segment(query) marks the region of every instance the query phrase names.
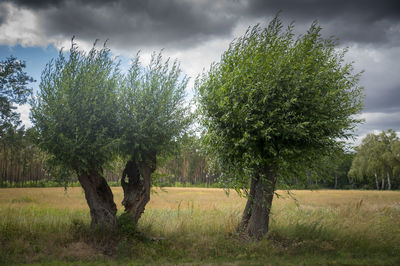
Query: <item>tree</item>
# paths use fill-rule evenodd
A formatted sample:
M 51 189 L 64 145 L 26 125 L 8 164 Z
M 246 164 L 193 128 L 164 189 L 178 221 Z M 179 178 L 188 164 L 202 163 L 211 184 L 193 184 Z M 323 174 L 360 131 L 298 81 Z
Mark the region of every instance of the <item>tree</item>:
M 400 144 L 400 141 L 396 134 L 393 130 L 390 129 L 386 132 L 384 131 L 377 135 L 373 134 L 368 134 L 362 141 L 361 145 L 355 148 L 356 152 L 356 155 L 352 163 L 352 165 L 348 175 L 352 178 L 360 180 L 368 180 L 372 178 L 375 182 L 376 189 L 379 190 L 379 189 L 383 190 L 387 187 L 388 190 L 392 189 L 392 179 L 399 175 L 400 164 L 398 148 Z
M 0 132 L 2 132 L 5 128 L 10 126 L 20 124 L 19 115 L 15 110 L 16 108 L 13 104 L 24 104 L 32 93 L 32 89 L 27 86 L 29 82 L 34 82 L 33 78 L 27 75 L 27 73 L 23 71 L 26 65 L 24 61 L 21 61 L 12 56 L 0 62 Z
M 188 108 L 185 104 L 185 90 L 188 79 L 181 76 L 179 65 L 176 61 L 170 65 L 169 60 L 163 61 L 161 53 L 153 55 L 148 67 L 142 67 L 139 62 L 139 55 L 135 58 L 119 92 L 120 112 L 120 123 L 122 143 L 120 150 L 128 159 L 123 173 L 121 182 L 124 192 L 124 199 L 122 203 L 136 225 L 150 198 L 151 175 L 156 169 L 157 156 L 170 152 L 174 149 L 180 136 L 189 123 Z
M 396 147 L 399 140 L 396 133 L 390 128 L 387 132 L 383 131 L 378 137 L 382 143 L 382 159 L 384 166 L 384 170 L 387 182 L 387 186 L 388 190 L 392 189 L 392 179 L 397 171 L 396 171 L 400 166 L 400 162 L 398 159 L 399 154 L 396 154 Z
M 363 180 L 367 177 L 373 177 L 375 181 L 376 189 L 379 190 L 379 184 L 378 175 L 380 175 L 382 162 L 380 160 L 379 156 L 377 156 L 379 153 L 379 144 L 377 139 L 374 134 L 369 134 L 362 140 L 362 144 L 358 147 L 355 148 L 356 152 L 356 155 L 352 163 L 351 169 L 350 169 L 348 174 L 350 178 L 355 178 L 359 180 Z
M 60 176 L 68 177 L 73 174 L 77 175 L 78 179 L 84 190 L 86 199 L 90 209 L 92 226 L 100 225 L 116 227 L 116 207 L 111 190 L 103 176 L 103 166 L 113 158 L 118 142 L 117 129 L 118 129 L 116 89 L 120 81 L 120 76 L 118 64 L 111 56 L 110 51 L 106 46 L 99 50 L 94 47 L 87 53 L 78 50 L 76 43 L 73 42 L 67 59 L 61 51 L 56 59 L 47 64 L 42 74 L 40 88 L 35 100 L 32 101 L 32 121 L 37 128 L 39 146 L 51 156 L 51 163 L 60 170 Z
M 219 63 L 215 63 L 196 82 L 197 99 L 202 123 L 205 129 L 207 146 L 210 153 L 214 155 L 213 159 L 222 171 L 222 180 L 239 192 L 244 189 L 248 198 L 239 228 L 243 234 L 258 239 L 267 233 L 271 206 L 277 179 L 307 173 L 307 167 L 315 159 L 337 148 L 341 139 L 352 137 L 354 126 L 361 121 L 353 117 L 362 109 L 362 88 L 357 85 L 360 73 L 354 75 L 352 65 L 343 63 L 345 51 L 339 51 L 335 48 L 337 44 L 333 39 L 323 39 L 320 34 L 321 28 L 314 21 L 307 33 L 296 38 L 293 33 L 293 24 L 283 31 L 281 19 L 275 17 L 264 30 L 258 25 L 248 29 L 243 36 L 233 41 L 222 56 Z

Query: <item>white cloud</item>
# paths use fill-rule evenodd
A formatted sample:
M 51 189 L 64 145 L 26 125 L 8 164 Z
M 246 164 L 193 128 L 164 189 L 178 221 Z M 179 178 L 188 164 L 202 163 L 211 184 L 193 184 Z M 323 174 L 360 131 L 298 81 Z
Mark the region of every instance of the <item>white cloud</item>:
M 9 46 L 13 46 L 17 44 L 21 44 L 23 46 L 33 46 L 38 45 L 45 46 L 48 41 L 40 30 L 38 26 L 38 22 L 37 15 L 33 12 L 22 8 L 18 8 L 10 3 L 0 3 L 0 8 L 6 15 L 6 19 L 4 23 L 0 25 L 0 43 L 5 44 Z
M 33 126 L 29 118 L 30 110 L 31 106 L 29 104 L 25 104 L 23 105 L 18 105 L 17 108 L 17 112 L 21 113 L 20 114 L 20 118 L 22 122 L 23 125 L 25 125 L 25 128 L 28 128 Z

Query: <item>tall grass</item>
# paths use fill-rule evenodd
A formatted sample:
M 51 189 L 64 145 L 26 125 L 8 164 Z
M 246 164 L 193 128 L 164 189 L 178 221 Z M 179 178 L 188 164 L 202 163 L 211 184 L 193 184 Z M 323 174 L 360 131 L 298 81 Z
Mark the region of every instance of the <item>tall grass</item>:
M 120 233 L 93 231 L 89 228 L 90 218 L 80 188 L 69 190 L 66 195 L 62 189 L 11 190 L 0 192 L 0 263 L 64 262 L 124 264 L 129 262 L 144 263 L 195 263 L 199 264 L 226 262 L 244 264 L 297 264 L 301 263 L 312 264 L 400 264 L 400 192 L 319 191 L 315 192 L 305 191 L 294 191 L 297 202 L 289 197 L 274 198 L 270 230 L 266 238 L 259 242 L 254 242 L 242 239 L 236 232 L 245 201 L 232 192 L 228 198 L 223 191 L 218 189 L 166 188 L 167 192 L 159 191 L 154 195 L 137 228 L 124 227 L 122 223 Z M 117 203 L 122 199 L 119 189 L 113 188 Z M 52 197 L 58 199 L 58 203 L 51 200 Z

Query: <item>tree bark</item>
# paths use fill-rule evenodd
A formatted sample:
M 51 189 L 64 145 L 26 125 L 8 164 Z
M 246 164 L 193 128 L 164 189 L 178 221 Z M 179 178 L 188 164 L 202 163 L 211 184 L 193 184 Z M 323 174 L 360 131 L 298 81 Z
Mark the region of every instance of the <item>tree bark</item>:
M 122 204 L 125 208 L 125 212 L 129 213 L 131 217 L 134 224 L 137 224 L 139 220 L 145 209 L 146 204 L 149 202 L 150 198 L 151 178 L 151 174 L 155 171 L 156 163 L 156 157 L 155 153 L 147 156 L 141 156 L 143 157 L 141 162 L 137 162 L 134 157 L 129 161 L 127 163 L 123 172 L 122 176 L 121 183 L 124 193 L 124 198 Z
M 78 179 L 85 192 L 85 197 L 90 209 L 91 219 L 91 227 L 100 226 L 104 226 L 112 228 L 117 228 L 117 222 L 116 215 L 117 209 L 113 199 L 113 195 L 111 190 L 109 186 L 103 176 L 101 175 L 102 171 L 92 169 L 90 171 L 82 173 L 78 175 Z
M 251 182 L 250 193 L 243 213 L 242 220 L 239 226 L 239 231 L 251 238 L 259 240 L 268 232 L 269 218 L 275 187 L 275 183 L 276 179 L 274 171 L 270 168 L 265 168 L 264 171 L 261 171 L 254 176 Z
M 375 178 L 375 179 L 377 190 L 379 190 L 379 183 L 378 178 L 376 173 L 374 174 Z

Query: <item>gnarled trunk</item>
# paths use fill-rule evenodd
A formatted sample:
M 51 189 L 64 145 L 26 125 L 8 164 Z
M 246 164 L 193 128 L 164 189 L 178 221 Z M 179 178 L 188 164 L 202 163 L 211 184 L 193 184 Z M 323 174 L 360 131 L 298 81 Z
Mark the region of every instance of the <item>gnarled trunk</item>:
M 252 238 L 261 239 L 268 231 L 269 222 L 269 218 L 275 187 L 275 182 L 276 180 L 275 173 L 271 168 L 267 168 L 261 173 L 257 173 L 253 178 L 251 182 L 250 192 L 242 218 L 242 220 L 239 226 L 239 231 Z
M 152 154 L 149 156 L 143 156 L 142 161 L 138 163 L 134 158 L 127 162 L 126 166 L 123 172 L 121 183 L 124 193 L 124 198 L 122 204 L 125 208 L 125 212 L 130 214 L 134 223 L 137 224 L 137 223 L 145 209 L 146 204 L 149 202 L 150 198 L 151 179 L 151 174 L 155 171 L 156 163 L 156 154 Z
M 113 195 L 111 190 L 109 186 L 104 178 L 101 174 L 102 171 L 92 169 L 90 171 L 82 173 L 78 175 L 78 179 L 80 183 L 84 190 L 86 199 L 90 209 L 91 219 L 91 227 L 97 226 L 97 225 L 110 227 L 116 229 L 117 225 L 116 215 L 117 209 L 113 199 Z

